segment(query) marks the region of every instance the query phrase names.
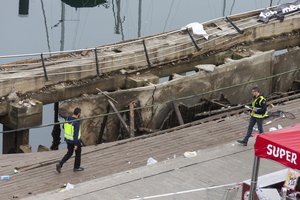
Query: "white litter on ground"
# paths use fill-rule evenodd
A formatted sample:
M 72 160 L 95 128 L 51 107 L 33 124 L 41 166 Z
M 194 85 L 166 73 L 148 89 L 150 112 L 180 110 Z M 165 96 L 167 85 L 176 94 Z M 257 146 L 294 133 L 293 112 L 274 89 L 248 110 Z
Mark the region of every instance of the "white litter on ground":
M 157 163 L 157 160 L 153 159 L 155 158 L 150 157 L 149 159 L 148 157 L 147 164 L 148 165 L 152 165 Z
M 65 190 L 67 191 L 73 189 L 74 189 L 74 185 L 69 183 L 67 183 L 66 186 Z
M 184 153 L 184 157 L 189 158 L 196 157 L 197 156 L 197 152 L 195 151 L 191 152 L 186 152 Z
M 188 24 L 184 27 L 181 28 L 181 30 L 185 30 L 191 28 L 193 32 L 194 35 L 202 35 L 207 41 L 209 36 L 207 33 L 204 29 L 202 24 L 201 24 L 197 22 L 193 22 L 193 23 Z

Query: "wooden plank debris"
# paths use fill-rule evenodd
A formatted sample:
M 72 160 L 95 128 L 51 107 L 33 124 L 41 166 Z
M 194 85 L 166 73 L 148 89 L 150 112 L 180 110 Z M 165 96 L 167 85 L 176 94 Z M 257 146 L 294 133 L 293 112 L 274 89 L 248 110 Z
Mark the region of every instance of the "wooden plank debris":
M 112 102 L 113 101 L 108 100 L 108 102 L 111 107 L 117 115 L 117 116 L 119 119 L 121 123 L 121 124 L 128 134 L 130 134 L 129 128 L 125 121 L 124 120 L 120 113 Z

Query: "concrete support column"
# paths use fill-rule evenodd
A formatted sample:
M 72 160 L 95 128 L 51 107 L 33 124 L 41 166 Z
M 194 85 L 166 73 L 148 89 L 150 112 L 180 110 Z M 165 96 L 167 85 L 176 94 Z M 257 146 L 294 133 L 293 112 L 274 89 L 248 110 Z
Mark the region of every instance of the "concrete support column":
M 8 115 L 0 118 L 0 120 L 3 125 L 3 130 L 12 132 L 3 133 L 3 154 L 12 153 L 19 153 L 24 152 L 20 150 L 20 145 L 29 145 L 29 131 L 30 127 L 38 126 L 42 124 L 42 117 L 43 105 L 41 102 L 31 99 L 33 100 L 26 100 L 15 102 L 10 103 L 8 107 Z M 13 131 L 11 130 L 17 130 L 19 129 L 23 129 L 18 131 Z
M 26 129 L 26 130 L 3 133 L 3 150 L 2 148 L 3 154 L 14 153 L 19 153 L 21 152 L 20 147 L 20 145 L 28 145 L 29 143 L 29 129 Z M 4 125 L 3 128 L 4 131 L 8 131 L 13 130 L 8 127 Z

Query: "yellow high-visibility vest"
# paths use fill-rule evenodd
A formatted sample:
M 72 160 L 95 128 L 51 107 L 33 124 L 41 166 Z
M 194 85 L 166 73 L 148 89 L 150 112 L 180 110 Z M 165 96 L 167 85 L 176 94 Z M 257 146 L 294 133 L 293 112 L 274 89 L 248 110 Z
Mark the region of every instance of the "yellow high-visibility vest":
M 260 104 L 260 107 L 263 100 L 267 101 L 266 100 L 263 96 L 259 96 L 259 97 L 252 101 L 252 109 L 256 108 L 255 107 L 256 102 L 259 100 L 259 106 Z M 257 118 L 265 118 L 267 116 L 268 112 L 267 110 L 264 114 L 256 114 L 254 110 L 251 112 L 251 116 Z
M 64 137 L 69 140 L 74 141 L 74 125 L 73 127 L 72 123 L 70 123 L 66 122 L 65 124 L 64 122 L 64 133 L 65 131 Z M 78 138 L 79 140 L 81 136 L 81 132 L 79 129 Z

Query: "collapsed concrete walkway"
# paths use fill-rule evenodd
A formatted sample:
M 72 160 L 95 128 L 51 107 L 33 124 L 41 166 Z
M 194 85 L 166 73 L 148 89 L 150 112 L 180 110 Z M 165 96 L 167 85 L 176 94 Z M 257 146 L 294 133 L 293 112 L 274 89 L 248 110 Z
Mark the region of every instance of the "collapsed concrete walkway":
M 0 175 L 11 175 L 11 180 L 4 182 L 0 181 L 0 196 L 4 199 L 11 199 L 13 195 L 17 195 L 21 198 L 33 196 L 46 192 L 59 189 L 68 182 L 77 185 L 82 182 L 91 181 L 114 174 L 134 169 L 145 165 L 148 158 L 152 157 L 161 162 L 173 157 L 175 155 L 183 155 L 184 152 L 211 148 L 215 146 L 217 151 L 219 145 L 225 144 L 231 142 L 244 135 L 248 122 L 243 116 L 238 115 L 189 127 L 179 130 L 151 137 L 151 135 L 132 139 L 83 148 L 82 164 L 86 169 L 84 172 L 75 174 L 72 170 L 73 162 L 72 158 L 64 167 L 61 174 L 55 173 L 55 163 L 65 154 L 65 150 L 40 153 L 21 154 L 13 155 L 0 155 Z M 238 146 L 232 147 L 233 152 L 228 151 L 227 154 L 240 155 L 234 159 L 226 156 L 226 151 L 222 151 L 214 154 L 215 159 L 211 159 L 210 165 L 206 165 L 208 158 L 214 156 L 209 154 L 210 150 L 204 150 L 208 153 L 200 153 L 198 163 L 195 167 L 199 166 L 200 172 L 195 171 L 194 178 L 188 185 L 181 184 L 189 178 L 183 179 L 165 175 L 163 179 L 157 178 L 163 183 L 166 177 L 166 184 L 170 184 L 170 188 L 163 190 L 164 186 L 159 186 L 155 184 L 147 192 L 142 189 L 130 189 L 135 193 L 126 193 L 128 198 L 132 198 L 138 195 L 152 195 L 158 193 L 172 192 L 174 190 L 180 190 L 191 189 L 215 184 L 215 182 L 210 180 L 218 170 L 223 169 L 222 174 L 226 174 L 225 178 L 215 179 L 220 183 L 229 183 L 243 180 L 248 177 L 251 172 L 252 163 L 251 152 L 245 155 L 244 149 Z M 276 109 L 292 112 L 297 118 L 293 120 L 282 118 L 274 121 L 266 126 L 266 130 L 273 126 L 281 125 L 284 127 L 300 122 L 300 98 L 286 103 L 277 107 Z M 240 171 L 243 176 L 236 176 L 231 172 L 227 175 L 226 161 L 229 161 L 228 167 Z M 100 187 L 105 188 L 117 184 L 120 180 L 115 179 L 115 182 Z M 273 165 L 267 164 L 266 166 L 272 171 L 276 170 Z M 213 162 L 219 155 L 225 157 L 215 163 Z M 14 174 L 14 168 L 18 168 L 20 173 Z M 185 161 L 177 163 L 182 166 L 186 165 Z M 121 197 L 126 194 L 118 191 Z M 183 167 L 188 171 L 193 168 Z M 87 184 L 91 187 L 96 184 Z M 171 186 L 172 184 L 180 186 L 177 187 Z M 146 175 L 146 171 L 141 173 Z M 178 179 L 176 184 L 174 179 Z M 219 167 L 214 169 L 212 166 Z

